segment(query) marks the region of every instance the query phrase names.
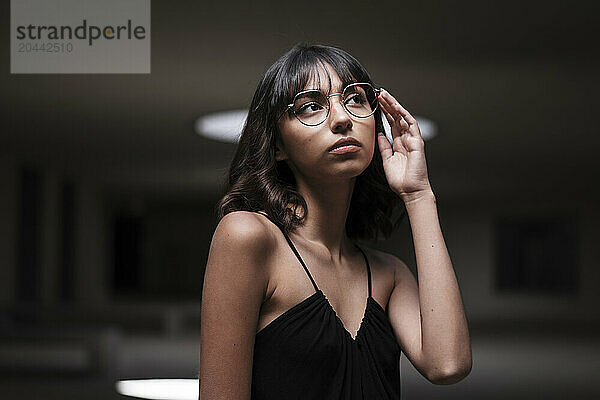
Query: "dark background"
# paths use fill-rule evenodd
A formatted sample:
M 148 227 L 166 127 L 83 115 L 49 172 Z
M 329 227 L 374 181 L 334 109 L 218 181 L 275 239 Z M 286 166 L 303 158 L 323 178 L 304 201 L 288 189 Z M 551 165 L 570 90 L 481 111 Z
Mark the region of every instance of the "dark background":
M 247 107 L 257 83 L 269 65 L 298 41 L 341 46 L 363 63 L 376 83 L 388 89 L 414 115 L 429 118 L 438 125 L 439 135 L 426 143 L 428 170 L 437 199 L 442 228 L 459 282 L 471 330 L 474 363 L 472 373 L 454 386 L 432 386 L 402 357 L 403 397 L 409 399 L 597 398 L 600 314 L 599 273 L 598 148 L 598 7 L 594 1 L 332 2 L 218 2 L 152 1 L 151 38 L 151 74 L 10 74 L 10 1 L 1 2 L 0 21 L 5 28 L 0 79 L 0 333 L 0 397 L 8 399 L 69 398 L 115 399 L 114 380 L 140 377 L 197 377 L 202 275 L 215 222 L 213 213 L 235 145 L 200 138 L 193 130 L 194 119 L 206 113 Z M 416 270 L 410 227 L 406 221 L 391 239 L 369 244 L 399 256 Z

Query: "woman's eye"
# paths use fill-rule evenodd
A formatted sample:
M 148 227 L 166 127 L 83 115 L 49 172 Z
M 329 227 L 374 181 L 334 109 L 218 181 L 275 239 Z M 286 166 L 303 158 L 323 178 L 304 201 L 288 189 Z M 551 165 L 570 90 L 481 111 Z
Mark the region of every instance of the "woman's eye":
M 320 104 L 315 102 L 310 102 L 312 103 L 308 103 L 304 104 L 298 108 L 296 112 L 301 114 L 304 113 L 308 113 L 317 112 L 323 109 L 324 108 Z
M 366 102 L 366 99 L 361 95 L 357 93 L 356 93 L 349 96 L 346 101 L 346 104 L 350 105 L 363 104 Z

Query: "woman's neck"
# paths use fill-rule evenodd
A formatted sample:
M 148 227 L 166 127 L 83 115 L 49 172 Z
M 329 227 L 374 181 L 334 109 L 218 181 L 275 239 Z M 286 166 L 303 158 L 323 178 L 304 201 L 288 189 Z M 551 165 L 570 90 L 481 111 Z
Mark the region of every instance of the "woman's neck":
M 305 241 L 309 242 L 319 250 L 328 254 L 332 263 L 339 265 L 343 264 L 342 260 L 347 254 L 352 242 L 346 234 L 345 226 L 355 181 L 356 178 L 333 183 L 308 185 L 298 182 L 298 190 L 305 200 L 308 208 L 303 224 L 297 227 L 294 233 L 299 236 Z

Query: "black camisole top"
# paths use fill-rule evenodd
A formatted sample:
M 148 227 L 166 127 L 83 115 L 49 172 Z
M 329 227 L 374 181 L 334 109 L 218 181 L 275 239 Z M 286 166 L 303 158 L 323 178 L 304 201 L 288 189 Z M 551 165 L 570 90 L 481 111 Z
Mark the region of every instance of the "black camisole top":
M 355 339 L 346 329 L 325 295 L 318 287 L 301 257 L 290 239 L 278 225 L 314 287 L 315 293 L 281 314 L 256 334 L 254 347 L 251 398 L 257 400 L 294 399 L 313 400 L 377 400 L 400 399 L 400 349 L 385 311 L 372 296 L 370 267 L 366 254 L 355 244 L 364 257 L 368 276 L 368 296 L 362 320 Z

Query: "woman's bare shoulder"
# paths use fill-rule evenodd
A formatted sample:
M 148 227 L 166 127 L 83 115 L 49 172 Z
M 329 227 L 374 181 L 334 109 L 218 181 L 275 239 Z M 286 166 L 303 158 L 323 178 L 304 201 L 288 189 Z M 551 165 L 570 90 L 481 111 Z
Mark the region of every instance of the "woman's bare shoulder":
M 247 248 L 249 247 L 261 253 L 267 253 L 273 250 L 276 244 L 276 237 L 271 226 L 265 221 L 266 217 L 254 212 L 244 211 L 234 211 L 224 216 L 218 223 L 214 233 L 212 241 L 226 241 L 232 249 L 238 247 Z
M 265 221 L 266 217 L 256 212 L 244 211 L 235 211 L 227 214 L 220 220 L 215 231 L 236 235 L 249 236 L 253 239 L 268 239 L 274 236 L 269 223 Z
M 363 245 L 359 247 L 364 250 L 368 257 L 371 258 L 380 265 L 384 267 L 388 267 L 397 263 L 402 262 L 399 257 L 389 252 L 383 251 L 370 246 Z
M 369 258 L 370 262 L 374 265 L 374 267 L 391 274 L 396 275 L 401 272 L 407 267 L 405 262 L 397 256 L 389 252 L 384 251 L 367 246 L 363 245 L 361 247 L 365 252 Z

